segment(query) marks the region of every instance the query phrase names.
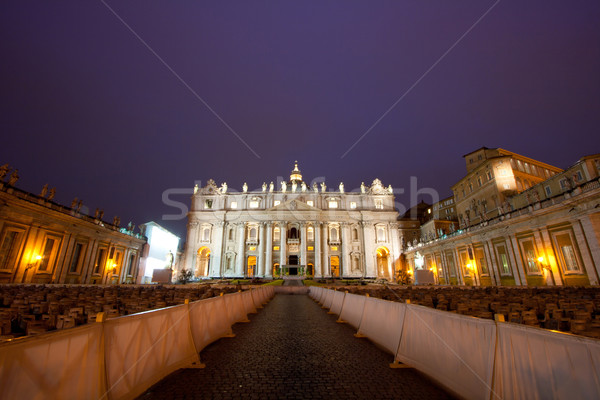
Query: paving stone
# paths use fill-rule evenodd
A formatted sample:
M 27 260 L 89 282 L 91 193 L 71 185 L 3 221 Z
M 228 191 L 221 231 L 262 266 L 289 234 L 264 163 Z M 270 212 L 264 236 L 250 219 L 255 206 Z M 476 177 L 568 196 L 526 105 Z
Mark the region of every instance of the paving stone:
M 367 340 L 354 338 L 355 329 L 345 324 L 336 324 L 334 315 L 329 315 L 306 295 L 289 295 L 279 294 L 257 314 L 248 316 L 252 322 L 234 325 L 235 338 L 224 338 L 212 344 L 200 353 L 201 359 L 207 366 L 203 369 L 181 369 L 170 375 L 144 393 L 139 399 L 145 400 L 170 398 L 201 399 L 424 399 L 450 399 L 451 395 L 414 369 L 391 369 L 388 365 L 394 358 Z

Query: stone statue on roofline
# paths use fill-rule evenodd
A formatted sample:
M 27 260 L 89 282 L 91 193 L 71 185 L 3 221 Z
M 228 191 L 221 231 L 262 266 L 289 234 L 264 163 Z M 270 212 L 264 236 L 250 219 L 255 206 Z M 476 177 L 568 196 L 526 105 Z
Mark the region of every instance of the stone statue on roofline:
M 366 193 L 366 187 L 364 183 L 365 182 L 361 182 L 361 193 L 364 193 L 362 194 Z
M 19 178 L 18 171 L 18 169 L 15 169 L 10 176 L 8 183 L 11 186 L 15 186 Z
M 55 188 L 51 188 L 49 192 L 48 199 L 47 197 L 48 201 L 54 200 L 53 199 L 55 196 L 56 190 Z
M 273 192 L 274 190 L 274 183 L 271 181 L 269 185 L 269 192 Z
M 266 192 L 267 188 L 267 186 L 266 182 L 263 182 L 262 187 L 262 191 L 263 193 Z
M 302 192 L 306 192 L 307 190 L 307 186 L 305 182 L 302 182 L 301 186 L 301 190 Z
M 297 185 L 296 181 L 293 181 L 292 184 L 292 190 L 293 194 L 295 191 L 296 193 Z
M 287 186 L 287 184 L 284 180 L 283 182 L 282 180 L 281 185 L 282 192 L 286 192 Z
M 313 182 L 312 188 L 313 186 L 313 191 L 316 193 L 318 193 L 318 186 L 316 182 L 314 184 Z
M 248 186 L 246 182 L 244 182 L 242 189 L 243 189 L 243 193 L 246 193 L 248 190 Z
M 327 189 L 325 182 L 321 182 L 321 190 L 322 192 L 326 192 L 326 187 Z
M 3 164 L 5 165 L 0 166 L 0 181 L 3 181 L 10 169 L 9 165 L 7 164 Z
M 343 182 L 340 182 L 339 187 L 339 191 L 340 193 L 344 193 L 344 186 Z
M 221 186 L 221 193 L 224 194 L 227 192 L 228 187 L 226 182 L 223 182 Z
M 48 190 L 48 184 L 45 184 L 42 189 L 40 195 L 40 197 L 44 197 L 45 198 L 47 194 Z

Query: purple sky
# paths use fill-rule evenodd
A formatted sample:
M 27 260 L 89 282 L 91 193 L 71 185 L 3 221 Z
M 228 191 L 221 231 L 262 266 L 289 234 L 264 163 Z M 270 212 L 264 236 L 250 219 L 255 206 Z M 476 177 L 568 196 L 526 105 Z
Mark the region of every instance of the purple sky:
M 600 152 L 600 11 L 599 1 L 443 1 L 276 1 L 160 2 L 111 0 L 106 3 L 165 61 L 166 66 L 100 1 L 4 1 L 0 6 L 0 124 L 2 131 L 0 162 L 19 168 L 21 178 L 17 186 L 38 194 L 44 182 L 57 187 L 57 200 L 67 206 L 76 195 L 92 210 L 103 207 L 107 221 L 119 214 L 123 223 L 154 220 L 183 236 L 186 221 L 164 221 L 161 216 L 177 211 L 163 204 L 162 195 L 169 188 L 187 188 L 211 178 L 239 191 L 246 180 L 251 189 L 288 174 L 297 158 L 306 181 L 323 175 L 331 188 L 343 180 L 348 191 L 376 178 L 408 192 L 410 176 L 417 176 L 419 187 L 435 187 L 442 196 L 450 195 L 449 187 L 466 173 L 462 155 L 482 146 L 501 147 L 564 168 L 584 155 Z M 258 159 L 188 88 L 192 89 L 259 155 Z M 345 157 L 341 157 L 398 99 L 403 98 Z M 410 196 L 397 195 L 398 202 L 409 207 Z M 188 194 L 174 197 L 189 205 Z

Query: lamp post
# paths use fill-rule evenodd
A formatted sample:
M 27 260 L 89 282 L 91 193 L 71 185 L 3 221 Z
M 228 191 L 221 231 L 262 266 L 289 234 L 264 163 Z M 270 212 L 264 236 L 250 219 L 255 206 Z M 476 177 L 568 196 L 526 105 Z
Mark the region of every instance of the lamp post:
M 552 271 L 551 266 L 548 264 L 544 264 L 544 258 L 545 257 L 541 256 L 536 259 L 542 268 L 544 272 L 544 274 L 549 274 L 551 278 L 553 287 L 554 286 L 556 286 L 555 280 Z

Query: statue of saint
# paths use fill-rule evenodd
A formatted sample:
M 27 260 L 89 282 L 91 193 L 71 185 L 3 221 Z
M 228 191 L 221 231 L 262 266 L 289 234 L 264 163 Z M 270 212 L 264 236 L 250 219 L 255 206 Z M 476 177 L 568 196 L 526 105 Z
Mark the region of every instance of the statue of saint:
M 361 193 L 364 193 L 362 194 L 366 193 L 366 187 L 364 183 L 365 182 L 361 182 Z
M 343 182 L 340 182 L 339 187 L 339 191 L 340 193 L 344 193 L 344 186 Z
M 42 189 L 40 195 L 40 197 L 46 197 L 48 190 L 48 184 L 45 184 Z
M 246 193 L 248 189 L 248 186 L 246 182 L 244 182 L 242 189 L 243 189 L 243 193 Z
M 198 194 L 197 193 L 199 189 L 198 184 L 195 184 L 193 191 L 194 194 Z
M 273 192 L 274 190 L 274 183 L 271 181 L 269 185 L 269 192 Z
M 54 188 L 50 189 L 49 193 L 48 198 L 49 201 L 53 200 L 53 199 L 55 195 L 56 190 L 57 189 Z
M 318 193 L 318 188 L 317 183 L 313 183 L 312 188 L 313 186 L 313 191 L 316 193 Z
M 302 192 L 306 192 L 307 188 L 307 186 L 305 182 L 302 182 L 301 187 Z
M 292 184 L 292 192 L 295 192 L 297 188 L 297 184 L 296 181 L 293 181 Z
M 72 202 L 71 205 L 71 209 L 76 209 L 78 201 L 78 199 L 79 198 L 75 197 Z
M 281 184 L 282 192 L 286 192 L 287 187 L 287 183 L 284 181 L 282 181 Z
M 169 268 L 173 266 L 174 257 L 172 251 L 171 253 L 170 249 L 166 256 L 166 268 Z
M 222 182 L 221 189 L 221 193 L 225 194 L 227 191 L 227 184 L 225 181 L 223 184 Z
M 321 182 L 321 190 L 322 192 L 326 192 L 326 186 L 325 182 Z
M 262 187 L 262 192 L 266 192 L 267 187 L 266 182 L 263 182 Z
M 10 186 L 14 186 L 18 180 L 19 179 L 18 170 L 19 169 L 15 169 L 10 176 L 8 183 Z
M 79 212 L 80 212 L 81 209 L 83 204 L 81 199 L 80 201 L 79 199 L 79 202 L 78 202 L 76 211 Z
M 9 165 L 7 164 L 3 164 L 5 165 L 0 166 L 0 181 L 3 181 L 10 169 Z
M 392 194 L 393 194 L 393 190 L 391 185 L 389 185 L 388 188 L 389 193 Z

